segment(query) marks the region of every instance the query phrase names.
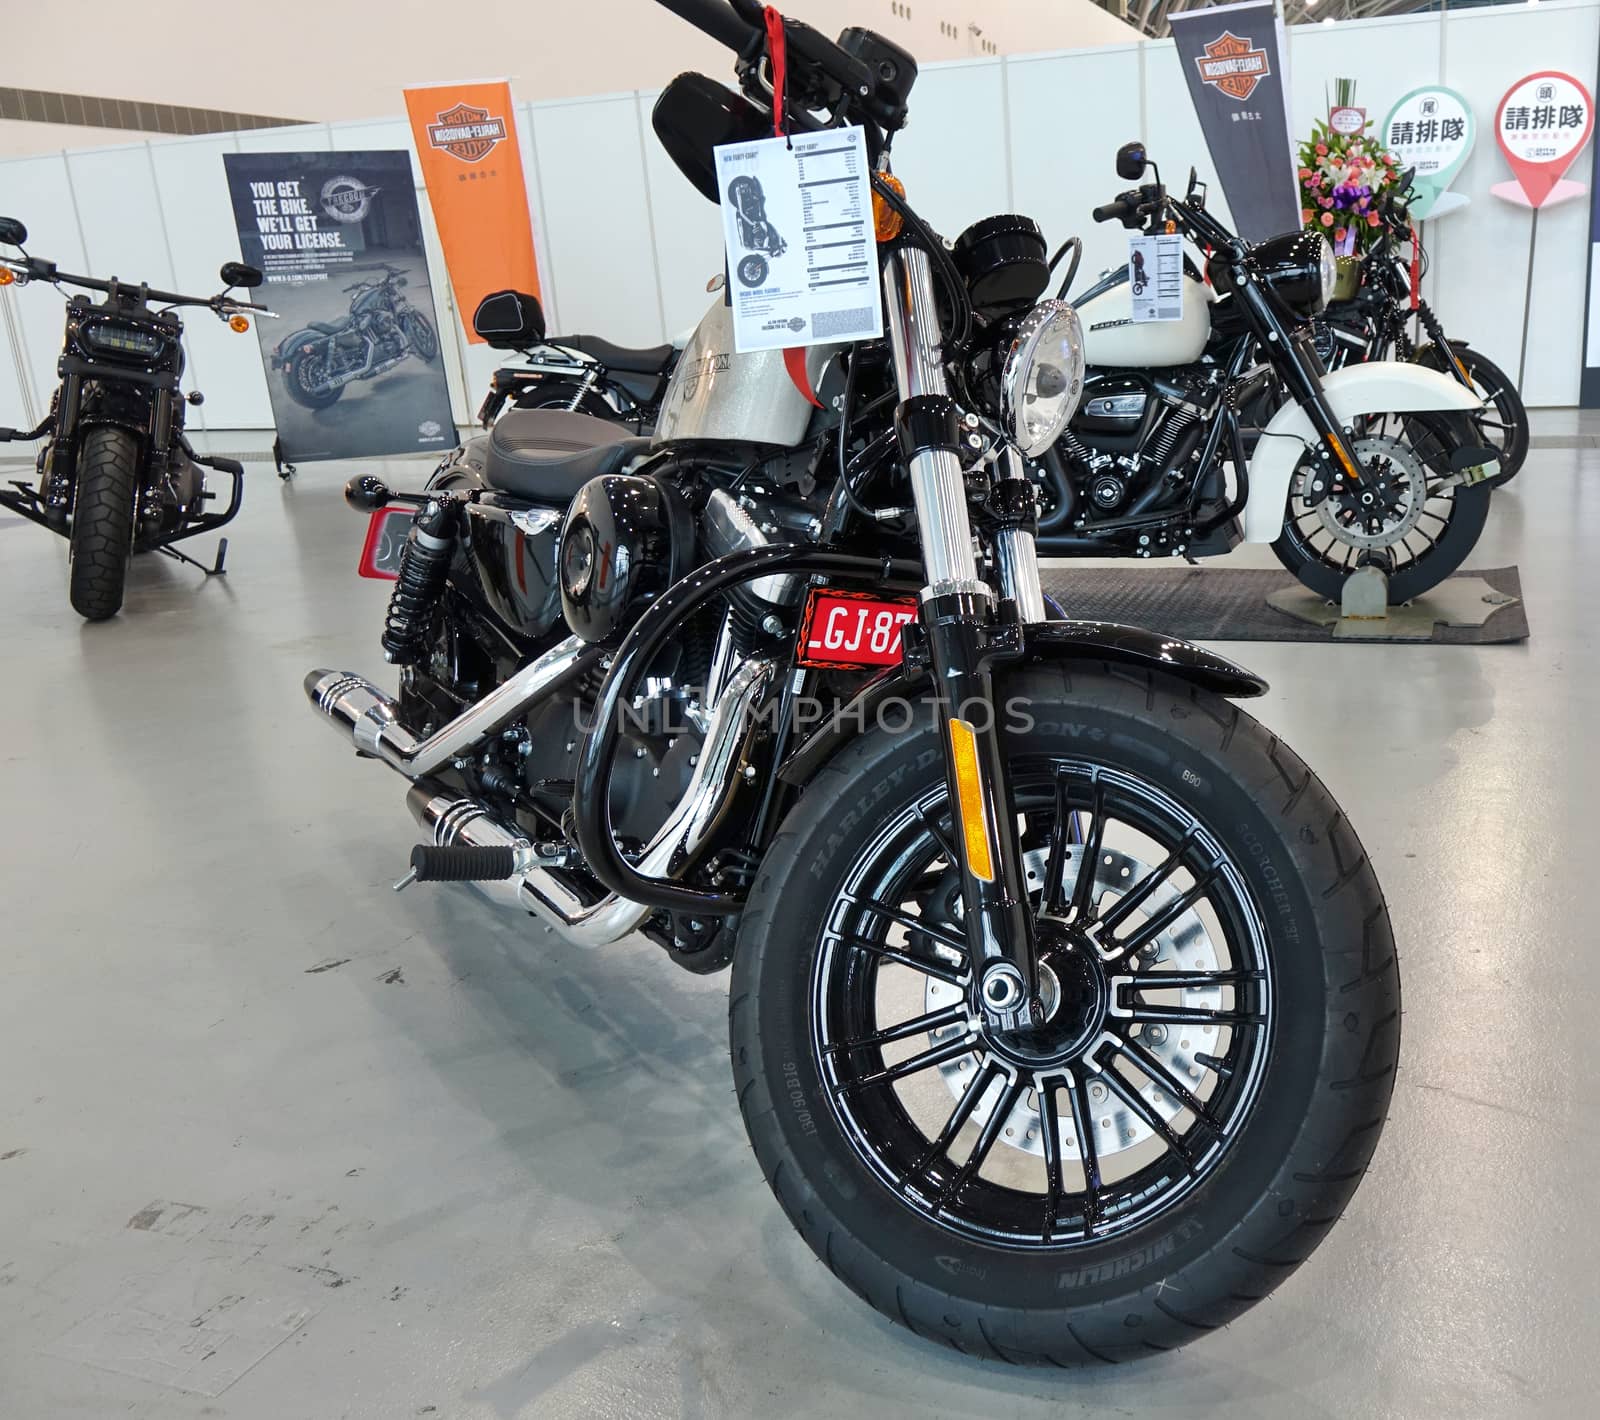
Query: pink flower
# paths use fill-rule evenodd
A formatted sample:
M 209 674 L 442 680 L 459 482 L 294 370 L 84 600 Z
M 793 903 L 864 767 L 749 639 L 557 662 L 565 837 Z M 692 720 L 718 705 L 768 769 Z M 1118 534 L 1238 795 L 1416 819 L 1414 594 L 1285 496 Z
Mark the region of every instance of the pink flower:
M 1318 156 L 1327 156 L 1329 152 L 1328 146 L 1322 142 L 1315 145 L 1315 151 Z
M 1336 240 L 1342 242 L 1346 236 L 1346 229 L 1341 227 L 1334 230 L 1334 236 Z
M 1303 181 L 1312 177 L 1312 170 L 1307 167 L 1302 167 L 1298 169 L 1298 176 Z
M 1322 213 L 1320 220 L 1323 227 L 1332 227 L 1334 220 L 1332 213 L 1326 211 Z
M 1334 205 L 1334 198 L 1319 198 L 1319 204 L 1326 209 L 1331 209 Z
M 1379 225 L 1381 220 L 1380 216 L 1377 212 L 1373 211 L 1367 213 L 1366 220 L 1369 226 L 1375 226 Z
M 1302 224 L 1308 224 L 1312 221 L 1314 214 L 1312 208 L 1301 208 Z

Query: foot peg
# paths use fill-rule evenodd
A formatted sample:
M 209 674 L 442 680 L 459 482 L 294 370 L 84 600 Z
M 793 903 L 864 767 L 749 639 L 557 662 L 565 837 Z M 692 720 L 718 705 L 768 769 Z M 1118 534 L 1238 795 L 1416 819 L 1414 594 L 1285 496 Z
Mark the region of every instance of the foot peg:
M 436 845 L 418 844 L 411 850 L 409 872 L 393 886 L 396 892 L 415 882 L 483 882 L 509 879 L 525 868 L 514 846 Z

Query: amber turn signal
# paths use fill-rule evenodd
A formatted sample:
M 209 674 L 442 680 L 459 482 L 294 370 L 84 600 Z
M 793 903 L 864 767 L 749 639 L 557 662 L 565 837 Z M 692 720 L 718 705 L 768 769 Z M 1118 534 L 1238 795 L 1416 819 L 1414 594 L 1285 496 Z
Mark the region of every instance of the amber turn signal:
M 891 241 L 899 235 L 903 226 L 902 214 L 888 204 L 878 191 L 874 189 L 872 198 L 876 241 L 881 242 Z M 899 196 L 904 197 L 904 184 L 890 172 L 882 172 L 877 175 L 880 182 L 891 189 Z
M 237 333 L 245 333 L 250 329 L 249 319 L 240 314 L 236 314 L 229 319 L 230 328 Z
M 15 279 L 15 274 L 9 267 L 0 267 L 0 286 L 5 286 L 13 283 Z
M 952 717 L 948 723 L 957 781 L 958 803 L 965 849 L 966 865 L 972 876 L 983 881 L 994 881 L 994 871 L 983 791 L 978 763 L 975 729 L 968 721 Z

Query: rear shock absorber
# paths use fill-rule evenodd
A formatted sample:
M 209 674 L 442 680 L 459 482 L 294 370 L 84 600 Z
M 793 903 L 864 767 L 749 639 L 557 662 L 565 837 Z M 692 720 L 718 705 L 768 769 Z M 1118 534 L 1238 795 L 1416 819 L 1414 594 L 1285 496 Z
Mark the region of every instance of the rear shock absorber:
M 430 500 L 417 514 L 401 555 L 397 580 L 390 600 L 381 641 L 387 662 L 409 666 L 425 655 L 431 615 L 444 589 L 460 525 L 461 507 L 449 497 Z

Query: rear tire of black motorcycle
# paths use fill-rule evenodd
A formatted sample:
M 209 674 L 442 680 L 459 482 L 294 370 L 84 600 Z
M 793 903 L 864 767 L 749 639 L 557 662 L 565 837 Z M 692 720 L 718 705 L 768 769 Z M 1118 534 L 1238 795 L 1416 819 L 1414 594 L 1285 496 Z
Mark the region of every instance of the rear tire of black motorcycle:
M 534 410 L 569 410 L 575 397 L 578 401 L 576 412 L 613 421 L 619 420 L 618 412 L 600 396 L 592 391 L 582 391 L 581 386 L 570 382 L 555 382 L 517 400 L 516 408 Z
M 285 385 L 290 398 L 305 408 L 319 410 L 330 406 L 338 401 L 342 395 L 344 386 L 340 385 L 331 390 L 318 393 L 304 386 L 301 373 L 305 362 L 320 358 L 318 350 L 298 350 L 290 358 L 285 367 Z
M 1068 1366 L 1135 1360 L 1182 1346 L 1232 1321 L 1275 1288 L 1309 1256 L 1350 1202 L 1373 1154 L 1391 1095 L 1400 1036 L 1400 980 L 1384 897 L 1360 844 L 1326 787 L 1288 747 L 1237 706 L 1164 676 L 1088 664 L 1070 671 L 1043 670 L 1007 684 L 1007 696 L 1027 696 L 1042 727 L 1046 705 L 1062 710 L 1025 752 L 1075 754 L 1091 744 L 1257 849 L 1240 867 L 1258 900 L 1276 909 L 1275 941 L 1283 996 L 1276 1085 L 1269 1079 L 1230 1161 L 1201 1190 L 1143 1228 L 1088 1248 L 1024 1257 L 939 1228 L 900 1203 L 857 1157 L 826 1102 L 807 1026 L 813 952 L 835 886 L 880 819 L 914 796 L 919 774 L 942 772 L 933 731 L 867 734 L 840 751 L 812 782 L 773 840 L 742 918 L 730 991 L 730 1039 L 736 1090 L 751 1144 L 769 1186 L 803 1240 L 845 1285 L 893 1321 L 965 1353 L 1017 1364 Z
M 1452 495 L 1456 506 L 1436 548 L 1418 562 L 1400 567 L 1388 582 L 1388 604 L 1400 605 L 1428 592 L 1457 570 L 1474 548 L 1486 523 L 1492 490 L 1486 482 L 1471 486 L 1458 486 Z M 1344 571 L 1334 567 L 1302 544 L 1287 519 L 1283 531 L 1271 547 L 1280 561 L 1304 586 L 1330 602 L 1340 602 L 1344 584 L 1357 568 L 1353 565 Z
M 1456 346 L 1457 354 L 1481 395 L 1486 386 L 1500 393 L 1493 399 L 1499 418 L 1514 423 L 1515 429 L 1502 454 L 1500 472 L 1486 484 L 1491 488 L 1500 488 L 1514 478 L 1526 459 L 1530 436 L 1527 411 L 1515 386 L 1506 372 L 1471 346 Z M 1428 347 L 1419 362 L 1444 372 L 1444 360 L 1437 347 Z
M 133 435 L 118 427 L 95 427 L 85 435 L 78 463 L 74 509 L 69 545 L 69 599 L 73 609 L 90 622 L 114 618 L 123 604 L 128 561 L 131 555 L 138 484 L 139 446 Z

